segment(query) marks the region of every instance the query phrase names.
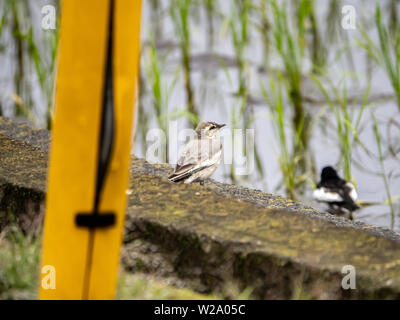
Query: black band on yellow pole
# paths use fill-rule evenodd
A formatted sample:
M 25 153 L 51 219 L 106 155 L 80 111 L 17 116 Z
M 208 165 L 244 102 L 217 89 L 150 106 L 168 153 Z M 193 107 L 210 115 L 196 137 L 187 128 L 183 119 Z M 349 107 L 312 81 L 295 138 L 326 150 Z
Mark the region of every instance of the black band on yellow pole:
M 87 214 L 86 219 L 93 219 L 89 225 L 89 239 L 85 272 L 83 299 L 89 299 L 89 292 L 93 258 L 94 234 L 96 226 L 95 222 L 101 222 L 109 221 L 115 223 L 115 213 L 109 213 L 103 217 L 99 211 L 99 206 L 109 164 L 111 157 L 114 135 L 114 112 L 113 89 L 113 68 L 112 64 L 113 56 L 113 35 L 114 13 L 114 0 L 109 0 L 109 10 L 108 25 L 107 44 L 104 86 L 102 111 L 100 129 L 100 133 L 97 167 L 97 175 L 95 195 L 93 207 L 93 212 Z M 82 226 L 82 224 L 79 225 L 79 219 L 77 219 L 78 226 Z M 103 220 L 107 217 L 111 217 L 107 220 Z M 111 226 L 112 224 L 107 225 Z

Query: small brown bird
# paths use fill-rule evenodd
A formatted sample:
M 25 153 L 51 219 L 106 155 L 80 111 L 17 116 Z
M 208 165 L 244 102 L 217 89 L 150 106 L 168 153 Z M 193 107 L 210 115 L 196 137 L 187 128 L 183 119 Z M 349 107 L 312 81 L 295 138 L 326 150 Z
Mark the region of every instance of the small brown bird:
M 184 147 L 174 171 L 168 178 L 172 182 L 184 181 L 184 183 L 189 183 L 198 181 L 202 184 L 204 180 L 211 176 L 220 164 L 222 157 L 222 146 L 217 136 L 217 134 L 221 128 L 225 126 L 225 124 L 218 124 L 214 122 L 200 122 L 196 129 L 196 138 L 192 140 Z

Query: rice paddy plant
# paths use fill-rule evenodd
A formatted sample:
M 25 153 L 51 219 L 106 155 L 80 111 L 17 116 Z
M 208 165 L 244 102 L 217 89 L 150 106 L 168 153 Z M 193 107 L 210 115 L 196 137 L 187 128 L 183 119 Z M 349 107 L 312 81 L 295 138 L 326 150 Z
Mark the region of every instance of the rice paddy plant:
M 35 67 L 35 70 L 39 81 L 39 85 L 47 100 L 45 121 L 47 129 L 51 129 L 52 110 L 53 102 L 54 77 L 58 40 L 59 39 L 57 30 L 48 30 L 48 38 L 44 40 L 44 47 L 49 47 L 49 50 L 45 50 L 46 53 L 50 53 L 46 56 L 40 52 L 38 44 L 34 37 L 32 28 L 30 28 L 29 32 L 23 37 L 28 46 L 28 52 Z
M 243 107 L 235 105 L 234 106 L 230 108 L 230 112 L 231 126 L 232 131 L 231 138 L 233 142 L 234 140 L 234 130 L 238 128 L 240 128 L 240 114 L 241 113 L 236 110 L 241 110 Z M 221 67 L 227 80 L 230 90 L 232 91 L 234 85 L 228 69 L 226 65 L 224 63 L 222 59 L 221 60 Z M 235 164 L 232 162 L 230 166 L 229 176 L 232 182 L 236 181 L 238 180 L 236 174 L 235 168 Z M 240 102 L 243 103 L 243 100 Z
M 267 57 L 269 57 L 271 48 L 271 43 L 270 30 L 271 32 L 270 18 L 268 14 L 268 10 L 266 1 L 262 0 L 259 0 L 259 4 L 257 9 L 260 14 L 260 23 L 259 25 L 255 25 L 261 35 L 263 40 L 264 54 L 264 65 L 268 66 L 268 61 Z M 269 68 L 268 67 L 265 69 L 267 70 Z
M 342 29 L 340 25 L 341 24 L 336 23 L 342 18 L 341 11 L 342 6 L 341 4 L 341 0 L 330 0 L 329 3 L 329 8 L 327 12 L 326 21 L 327 25 L 326 32 L 326 38 L 331 42 L 335 43 L 340 37 Z
M 366 150 L 358 135 L 358 129 L 368 100 L 369 92 L 370 94 L 371 82 L 366 91 L 360 108 L 360 109 L 357 115 L 355 113 L 355 109 L 348 105 L 347 88 L 346 83 L 343 78 L 337 87 L 335 86 L 330 79 L 327 79 L 328 87 L 325 87 L 320 79 L 314 75 L 310 74 L 310 76 L 317 85 L 324 96 L 331 111 L 334 114 L 336 122 L 336 130 L 341 152 L 340 163 L 343 167 L 344 178 L 348 181 L 352 181 L 351 169 L 352 161 L 352 151 L 354 143 L 357 142 Z M 342 88 L 340 88 L 340 84 L 342 84 Z M 329 94 L 330 91 L 332 95 Z
M 27 69 L 26 61 L 24 56 L 25 48 L 23 38 L 24 31 L 23 30 L 23 21 L 29 21 L 29 17 L 30 15 L 28 2 L 24 1 L 18 2 L 14 0 L 6 3 L 9 5 L 4 7 L 4 11 L 10 11 L 12 19 L 9 21 L 12 32 L 12 38 L 14 42 L 16 59 L 15 62 L 14 85 L 15 89 L 14 99 L 15 103 L 15 116 L 29 118 L 33 119 L 31 112 L 32 105 L 31 102 L 31 89 L 26 77 L 25 76 Z
M 348 108 L 347 99 L 347 88 L 344 84 L 342 95 L 343 93 L 342 99 L 340 99 L 340 107 L 333 108 L 335 114 L 336 120 L 338 137 L 340 142 L 341 148 L 341 159 L 343 163 L 344 169 L 344 175 L 346 180 L 352 180 L 351 171 L 352 153 L 351 138 L 350 134 L 351 124 L 351 120 Z
M 6 16 L 6 14 L 7 13 L 3 12 L 1 17 L 0 20 L 0 38 L 1 38 L 4 25 Z
M 206 12 L 207 22 L 208 31 L 207 42 L 208 50 L 212 50 L 214 46 L 215 29 L 214 26 L 214 11 L 216 10 L 216 6 L 217 6 L 216 0 L 204 0 L 204 8 Z
M 241 1 L 234 2 L 231 7 L 231 15 L 229 19 L 229 28 L 231 35 L 232 44 L 234 49 L 236 59 L 238 63 L 238 85 L 236 94 L 240 99 L 240 108 L 238 114 L 232 119 L 239 125 L 240 120 L 244 120 L 243 116 L 246 110 L 248 89 L 247 84 L 247 77 L 246 72 L 247 66 L 245 57 L 246 47 L 248 43 L 248 16 L 249 4 L 247 0 L 239 0 Z
M 138 122 L 137 128 L 138 130 L 134 137 L 135 141 L 141 139 L 141 144 L 142 154 L 146 154 L 147 147 L 147 143 L 146 136 L 149 129 L 149 121 L 150 116 L 148 113 L 148 108 L 145 108 L 145 97 L 148 93 L 147 92 L 146 83 L 144 77 L 144 72 L 142 66 L 139 70 L 138 80 L 139 84 L 138 97 L 138 108 L 137 112 Z
M 153 23 L 152 29 L 154 34 L 155 39 L 161 39 L 163 34 L 162 21 L 163 23 L 162 14 L 162 5 L 160 0 L 150 0 L 151 11 L 151 19 Z
M 289 26 L 288 15 L 286 8 L 285 3 L 279 6 L 277 0 L 271 1 L 273 20 L 272 26 L 275 47 L 282 61 L 284 69 L 284 74 L 287 79 L 287 87 L 289 100 L 293 109 L 293 114 L 292 119 L 294 130 L 298 136 L 299 142 L 296 146 L 295 153 L 299 159 L 299 170 L 303 173 L 306 171 L 307 153 L 309 137 L 309 117 L 304 106 L 301 89 L 302 81 L 302 69 L 304 53 L 304 41 L 302 41 L 299 33 Z
M 163 66 L 167 57 L 167 54 L 161 59 L 155 47 L 154 41 L 153 40 L 147 51 L 146 60 L 144 64 L 147 82 L 149 86 L 152 97 L 153 106 L 158 126 L 165 134 L 166 138 L 166 153 L 163 158 L 168 162 L 168 120 L 169 122 L 168 108 L 170 96 L 173 91 L 178 79 L 178 68 L 172 81 L 169 85 L 166 85 L 162 75 L 163 73 Z
M 175 29 L 175 31 L 178 36 L 181 55 L 184 78 L 185 89 L 186 93 L 186 99 L 187 111 L 197 116 L 198 118 L 198 111 L 195 105 L 194 91 L 191 79 L 191 40 L 189 20 L 189 16 L 191 4 L 191 0 L 172 0 L 170 6 L 170 13 Z
M 2 8 L 2 12 L 3 10 L 0 20 L 0 39 L 2 39 L 2 35 L 4 27 L 5 20 L 6 16 L 6 11 L 5 13 L 4 8 Z M 3 108 L 0 101 L 0 117 L 3 116 Z M 0 43 L 0 52 L 3 51 L 4 47 L 1 45 L 1 41 Z
M 398 27 L 399 18 L 398 16 L 398 12 L 397 8 L 398 0 L 389 0 L 387 6 L 387 10 L 389 14 L 389 30 L 394 33 Z
M 241 127 L 240 123 L 241 113 L 236 111 L 239 109 L 235 106 L 231 108 L 231 121 L 232 133 L 231 135 L 232 141 L 236 141 L 234 139 L 234 130 Z M 230 178 L 232 182 L 237 182 L 238 180 L 235 169 L 235 164 L 233 161 L 230 167 Z M 239 103 L 243 105 L 244 101 L 242 99 Z M 239 110 L 242 109 L 242 106 L 241 107 L 240 105 Z
M 341 10 L 343 6 L 343 2 L 340 0 L 330 0 L 325 21 L 327 25 L 325 32 L 323 36 L 324 37 L 326 46 L 331 45 L 340 45 L 341 49 L 337 50 L 339 54 L 344 53 L 347 60 L 347 64 L 349 68 L 352 72 L 355 72 L 355 65 L 353 57 L 353 51 L 351 50 L 351 46 L 349 36 L 349 32 L 343 29 L 340 23 L 338 23 L 342 18 L 342 14 Z M 328 52 L 325 53 L 328 55 Z M 327 50 L 328 48 L 324 49 Z
M 299 40 L 306 43 L 307 35 L 307 25 L 309 24 L 310 33 L 312 38 L 311 49 L 311 58 L 313 65 L 312 73 L 319 73 L 324 67 L 326 63 L 327 53 L 326 49 L 321 39 L 318 22 L 316 16 L 315 8 L 315 4 L 314 0 L 301 0 L 298 5 L 297 16 L 297 20 L 299 35 Z M 303 45 L 301 48 L 304 49 Z
M 385 169 L 384 162 L 384 158 L 383 154 L 381 137 L 379 132 L 378 123 L 376 118 L 374 112 L 370 112 L 373 120 L 373 128 L 376 142 L 378 151 L 380 167 L 380 174 L 383 180 L 387 197 L 387 203 L 389 204 L 391 217 L 391 227 L 392 231 L 394 229 L 395 221 L 395 214 L 394 210 L 393 201 L 388 180 Z
M 2 8 L 3 14 L 0 30 L 9 29 L 11 38 L 14 43 L 15 54 L 14 92 L 12 95 L 15 105 L 15 116 L 26 118 L 33 122 L 41 121 L 43 119 L 37 119 L 34 101 L 32 95 L 33 90 L 30 79 L 35 75 L 36 76 L 38 85 L 46 102 L 45 122 L 48 129 L 50 129 L 53 92 L 53 79 L 58 41 L 58 34 L 57 30 L 43 30 L 41 38 L 35 36 L 31 14 L 30 2 L 25 0 L 22 1 L 10 0 L 5 2 Z M 58 6 L 59 0 L 53 0 L 51 4 Z
M 255 118 L 253 108 L 249 107 L 247 102 L 248 94 L 248 63 L 245 56 L 247 47 L 249 42 L 250 10 L 252 5 L 250 1 L 246 0 L 240 0 L 233 3 L 231 7 L 231 13 L 228 24 L 231 35 L 232 44 L 234 49 L 236 59 L 238 63 L 238 84 L 237 91 L 235 94 L 239 99 L 239 109 L 232 108 L 232 114 L 231 116 L 233 128 L 238 128 L 242 126 L 245 130 L 250 127 Z M 264 175 L 263 169 L 257 148 L 255 148 L 254 153 L 256 168 L 261 177 Z M 234 165 L 232 165 L 230 175 L 232 181 L 238 181 L 234 171 Z M 249 156 L 246 152 L 246 148 L 243 148 L 243 152 L 247 158 Z
M 400 109 L 400 28 L 397 24 L 397 28 L 391 33 L 389 28 L 385 24 L 382 19 L 381 10 L 379 4 L 376 5 L 375 22 L 379 38 L 379 46 L 375 44 L 369 36 L 364 30 L 360 30 L 362 38 L 359 42 L 359 44 L 376 63 L 383 68 L 389 78 L 395 94 L 399 111 Z
M 246 0 L 240 0 L 234 2 L 231 8 L 231 16 L 229 22 L 229 27 L 231 34 L 232 38 L 232 42 L 235 54 L 238 63 L 239 79 L 239 85 L 237 95 L 245 98 L 247 94 L 246 63 L 245 57 L 246 47 L 248 43 L 249 30 L 249 7 L 250 3 Z M 243 109 L 246 105 L 246 103 L 243 103 Z
M 285 76 L 287 76 L 290 90 L 289 95 L 294 106 L 295 110 L 295 123 L 300 123 L 302 117 L 304 119 L 304 111 L 301 94 L 302 58 L 304 50 L 304 43 L 301 42 L 296 34 L 289 29 L 289 23 L 285 4 L 280 7 L 275 0 L 271 2 L 274 21 L 273 33 L 275 41 L 275 46 L 282 60 L 285 72 Z
M 282 75 L 278 72 L 276 77 L 270 77 L 269 82 L 269 89 L 266 88 L 260 80 L 260 87 L 267 105 L 269 106 L 273 125 L 277 137 L 279 148 L 279 154 L 278 159 L 282 175 L 283 183 L 285 190 L 287 196 L 294 200 L 297 198 L 296 191 L 302 179 L 297 174 L 297 167 L 299 159 L 294 150 L 296 150 L 296 146 L 299 142 L 299 135 L 296 131 L 292 140 L 293 147 L 290 150 L 290 140 L 286 133 L 288 125 L 290 126 L 290 124 L 286 123 L 287 115 L 287 110 L 285 111 L 283 90 L 285 81 Z

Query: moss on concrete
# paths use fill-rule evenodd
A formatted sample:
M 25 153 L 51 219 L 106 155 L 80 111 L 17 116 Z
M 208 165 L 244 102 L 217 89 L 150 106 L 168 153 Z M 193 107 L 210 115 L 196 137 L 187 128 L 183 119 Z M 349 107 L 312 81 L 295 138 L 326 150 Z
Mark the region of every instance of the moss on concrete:
M 245 188 L 208 181 L 204 187 L 196 184 L 186 185 L 171 183 L 165 178 L 172 169 L 166 165 L 152 165 L 140 159 L 132 158 L 131 173 L 131 192 L 128 205 L 122 261 L 125 268 L 133 273 L 138 270 L 167 278 L 179 285 L 189 286 L 200 292 L 215 292 L 229 297 L 230 287 L 234 286 L 241 290 L 251 288 L 256 298 L 400 298 L 400 244 L 399 235 L 384 229 L 370 226 L 321 213 L 301 204 L 276 196 Z M 25 201 L 36 196 L 43 197 L 45 193 L 47 147 L 41 140 L 16 138 L 13 134 L 7 134 L 10 123 L 4 126 L 0 117 L 0 155 L 0 187 L 0 202 L 2 209 L 11 203 L 9 197 L 4 197 L 4 190 L 13 195 L 14 202 Z M 342 271 L 343 265 L 353 265 L 357 272 L 357 290 L 341 290 Z M 26 137 L 45 135 L 26 127 L 22 127 Z
M 342 275 L 341 270 L 344 265 L 352 265 L 356 268 L 359 288 L 356 295 L 373 296 L 376 288 L 393 288 L 393 296 L 400 285 L 400 243 L 356 228 L 346 227 L 337 227 L 334 223 L 306 215 L 298 214 L 283 210 L 265 208 L 197 185 L 185 186 L 171 183 L 165 178 L 154 179 L 153 175 L 141 175 L 132 173 L 132 193 L 129 198 L 128 225 L 136 226 L 128 236 L 127 242 L 135 238 L 143 239 L 157 246 L 167 260 L 169 265 L 175 266 L 172 272 L 176 274 L 178 266 L 180 276 L 191 280 L 196 279 L 199 287 L 209 288 L 220 287 L 230 278 L 243 280 L 242 285 L 253 285 L 259 297 L 266 298 L 271 296 L 265 292 L 279 285 L 282 279 L 290 279 L 289 283 L 295 283 L 295 279 L 302 273 L 312 283 L 321 287 L 327 278 L 329 283 L 334 282 L 334 292 L 326 297 L 343 297 L 346 293 L 340 289 Z M 286 293 L 278 288 L 272 297 L 283 298 L 290 298 L 291 290 Z M 200 265 L 202 269 L 198 280 L 192 272 Z M 272 282 L 267 288 L 265 282 Z M 330 276 L 323 277 L 325 271 Z M 214 282 L 209 279 L 221 279 Z M 279 198 L 279 203 L 285 200 Z
M 47 159 L 47 153 L 39 148 L 4 135 L 0 128 L 0 227 L 0 231 L 7 225 L 11 223 L 16 223 L 21 227 L 24 232 L 35 233 L 40 229 L 42 219 L 44 212 L 44 198 L 46 181 Z

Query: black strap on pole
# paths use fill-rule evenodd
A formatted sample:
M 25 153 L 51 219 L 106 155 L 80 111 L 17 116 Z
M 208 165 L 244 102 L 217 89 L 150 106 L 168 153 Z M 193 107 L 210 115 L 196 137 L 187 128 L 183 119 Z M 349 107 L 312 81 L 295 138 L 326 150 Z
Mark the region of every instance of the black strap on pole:
M 113 48 L 114 0 L 110 0 L 110 6 L 108 28 L 108 33 L 105 78 L 102 111 L 99 144 L 96 183 L 95 195 L 93 208 L 93 212 L 89 213 L 78 213 L 75 220 L 76 224 L 81 227 L 86 227 L 91 229 L 96 228 L 102 228 L 111 226 L 115 224 L 116 215 L 114 213 L 110 212 L 99 213 L 99 208 L 102 192 L 105 182 L 107 172 L 109 168 L 113 148 L 115 124 L 114 105 L 113 80 L 113 70 L 112 66 L 113 54 Z
M 114 0 L 110 0 L 109 3 L 110 6 L 108 24 L 108 32 L 104 89 L 99 142 L 98 159 L 96 186 L 93 208 L 93 212 L 87 213 L 78 213 L 75 218 L 76 226 L 89 228 L 89 237 L 84 282 L 84 286 L 82 296 L 83 299 L 89 299 L 90 282 L 93 260 L 93 253 L 95 237 L 95 228 L 106 228 L 115 224 L 116 220 L 116 215 L 112 212 L 107 212 L 99 213 L 99 207 L 102 193 L 108 169 L 109 169 L 113 147 L 115 124 L 114 105 L 113 82 L 113 68 L 112 64 L 113 58 L 113 40 L 114 18 Z

